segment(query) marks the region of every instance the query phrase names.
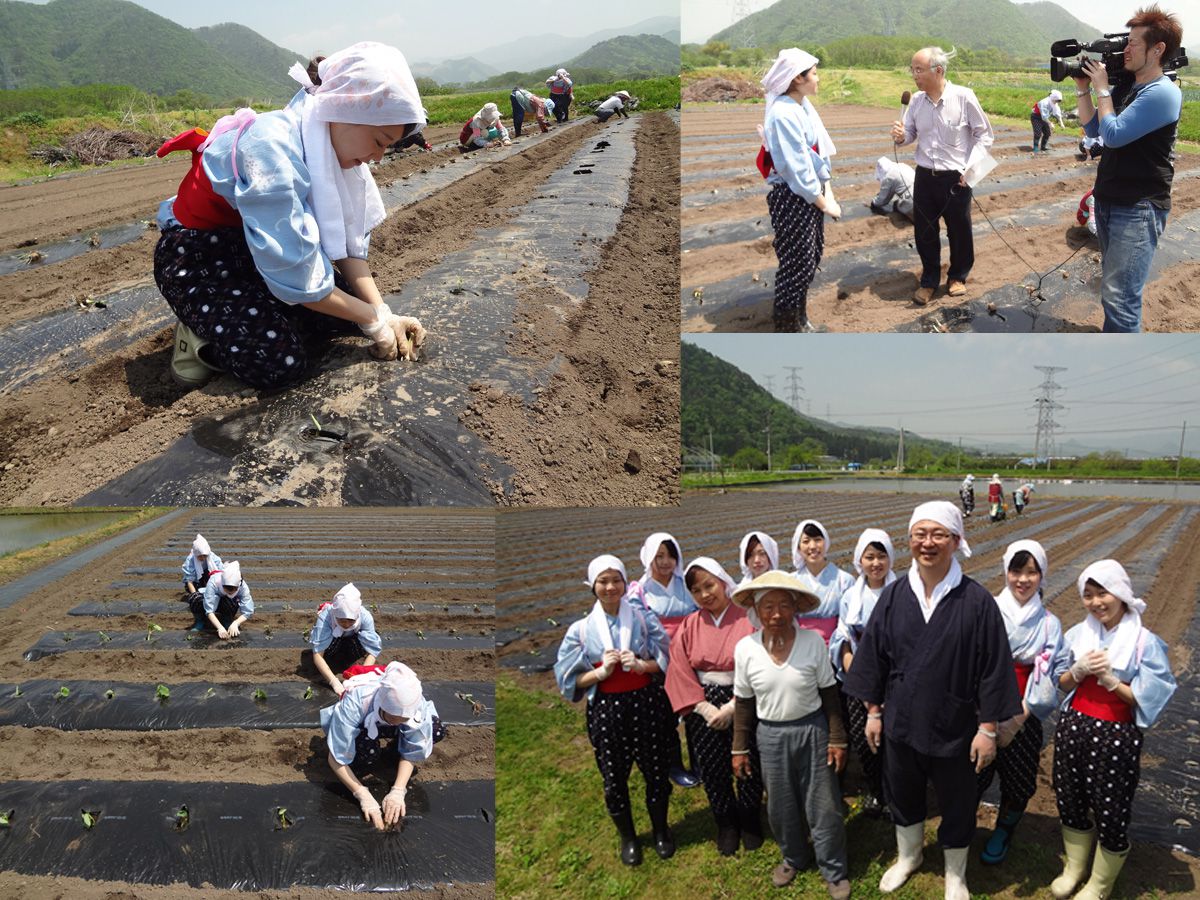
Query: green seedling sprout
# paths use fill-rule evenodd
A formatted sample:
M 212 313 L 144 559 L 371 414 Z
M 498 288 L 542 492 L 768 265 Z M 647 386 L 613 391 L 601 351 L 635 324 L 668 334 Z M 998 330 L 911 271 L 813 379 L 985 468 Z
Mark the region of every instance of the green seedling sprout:
M 190 814 L 187 805 L 181 805 L 175 815 L 175 821 L 174 826 L 175 830 L 181 832 L 187 829 L 190 823 Z
M 302 639 L 307 643 L 310 639 L 311 629 L 305 629 L 302 633 Z
M 313 689 L 311 685 L 306 688 L 306 690 L 303 699 L 308 700 L 312 699 L 313 695 Z
M 99 813 L 85 810 L 81 810 L 81 818 L 85 829 L 90 829 L 94 827 L 99 817 Z
M 482 703 L 474 699 L 473 695 L 469 693 L 459 692 L 455 692 L 455 697 L 470 704 L 472 708 L 472 713 L 477 716 L 482 714 L 486 710 L 486 706 Z
M 559 623 L 553 618 L 547 617 L 546 621 L 553 627 L 558 627 Z
M 60 688 L 56 695 L 56 700 L 67 699 L 70 695 L 70 689 L 65 686 L 60 686 Z
M 164 703 L 168 701 L 170 696 L 170 689 L 164 684 L 159 683 L 156 688 L 155 697 L 160 703 Z
M 482 612 L 479 604 L 474 604 L 473 607 L 473 612 L 478 613 Z
M 64 632 L 62 635 L 62 639 L 64 643 L 68 643 L 68 642 L 72 641 L 74 636 L 68 632 Z
M 310 412 L 310 418 L 313 422 L 316 429 L 319 432 L 324 430 L 321 424 L 317 418 Z
M 9 827 L 11 822 L 12 817 L 15 813 L 15 809 L 11 809 L 7 811 L 0 812 L 0 827 Z
M 293 608 L 292 604 L 284 602 L 282 609 L 285 611 L 291 611 Z
M 265 625 L 263 629 L 263 634 L 266 639 L 271 639 L 272 635 L 271 625 Z
M 267 699 L 267 693 L 262 689 L 260 688 L 255 690 L 252 696 L 256 702 L 265 702 Z
M 115 697 L 115 690 L 110 689 L 105 692 L 105 699 L 110 700 Z
M 418 639 L 422 640 L 426 639 L 424 635 L 422 630 L 416 630 L 415 634 Z
M 215 695 L 215 690 L 211 687 L 207 689 L 204 695 L 202 695 L 202 699 L 206 699 L 210 698 Z
M 101 643 L 105 643 L 109 642 L 113 639 L 102 630 L 98 632 Z
M 293 823 L 286 808 L 280 807 L 276 809 L 277 823 L 276 830 L 284 830 L 290 828 Z
M 16 685 L 14 692 L 12 695 L 13 698 L 19 698 L 22 694 L 22 692 L 19 685 Z
M 151 643 L 154 634 L 163 631 L 162 627 L 156 623 L 150 622 L 147 627 L 146 641 Z

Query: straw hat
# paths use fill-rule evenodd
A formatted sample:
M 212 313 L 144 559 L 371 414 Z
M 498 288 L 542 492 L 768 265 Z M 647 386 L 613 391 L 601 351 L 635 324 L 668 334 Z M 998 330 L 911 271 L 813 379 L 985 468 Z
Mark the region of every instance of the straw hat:
M 820 605 L 820 600 L 816 595 L 805 589 L 795 576 L 780 570 L 771 570 L 754 579 L 737 590 L 733 595 L 733 601 L 744 608 L 754 608 L 757 592 L 773 589 L 780 589 L 792 594 L 797 606 L 797 613 L 809 613 Z

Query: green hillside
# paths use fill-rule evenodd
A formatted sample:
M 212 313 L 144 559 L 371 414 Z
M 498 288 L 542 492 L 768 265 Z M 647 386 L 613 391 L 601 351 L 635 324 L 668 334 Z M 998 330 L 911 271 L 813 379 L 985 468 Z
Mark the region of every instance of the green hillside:
M 779 452 L 789 445 L 799 445 L 810 439 L 820 442 L 828 453 L 848 460 L 895 459 L 898 433 L 887 430 L 843 427 L 800 414 L 771 395 L 744 372 L 705 350 L 685 341 L 681 345 L 681 442 L 684 447 L 707 447 L 710 427 L 713 452 L 728 457 L 745 447 L 763 448 L 765 444 L 764 428 L 770 413 L 772 446 Z M 905 432 L 906 453 L 926 450 L 938 457 L 957 448 L 944 441 L 927 440 Z
M 11 89 L 73 86 L 97 83 L 128 85 L 162 96 L 187 89 L 225 103 L 234 98 L 281 101 L 294 93 L 285 72 L 294 56 L 240 26 L 216 26 L 203 36 L 124 0 L 55 0 L 45 5 L 17 2 L 0 2 L 0 88 Z M 283 53 L 288 60 L 281 71 L 268 73 Z
M 1053 3 L 1043 2 L 1030 7 L 1003 0 L 780 0 L 774 5 L 747 17 L 713 36 L 713 40 L 727 43 L 732 47 L 761 47 L 773 50 L 787 46 L 815 47 L 862 35 L 912 35 L 934 33 L 943 34 L 948 44 L 975 49 L 992 48 L 1019 59 L 1047 59 L 1051 41 L 1066 37 L 1089 39 L 1101 36 L 1099 31 L 1079 21 Z
M 675 75 L 679 73 L 680 53 L 679 44 L 657 35 L 642 34 L 620 36 L 595 44 L 583 53 L 569 61 L 565 66 L 573 73 L 578 69 L 597 69 L 620 73 L 625 77 L 652 77 L 658 75 Z

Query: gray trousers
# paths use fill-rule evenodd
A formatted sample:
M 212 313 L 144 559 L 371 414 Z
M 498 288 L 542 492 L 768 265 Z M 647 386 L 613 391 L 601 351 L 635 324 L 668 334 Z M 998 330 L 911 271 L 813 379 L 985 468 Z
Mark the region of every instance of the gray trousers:
M 818 868 L 825 881 L 838 882 L 848 877 L 846 838 L 839 790 L 835 773 L 827 766 L 828 726 L 822 711 L 819 710 L 801 719 L 776 723 L 759 720 L 756 734 L 767 795 L 768 819 L 785 861 L 797 869 L 805 869 L 812 855 L 807 845 L 806 822 L 811 830 Z

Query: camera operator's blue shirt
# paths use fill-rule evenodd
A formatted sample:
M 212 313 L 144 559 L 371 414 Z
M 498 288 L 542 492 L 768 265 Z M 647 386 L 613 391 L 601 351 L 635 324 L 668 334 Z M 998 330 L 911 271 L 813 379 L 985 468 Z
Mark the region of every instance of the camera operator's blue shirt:
M 1132 95 L 1124 109 L 1105 117 L 1101 122 L 1099 114 L 1095 116 L 1084 126 L 1085 134 L 1091 138 L 1102 137 L 1105 146 L 1115 148 L 1125 146 L 1179 119 L 1182 108 L 1182 91 L 1164 74 L 1154 81 L 1132 87 Z

